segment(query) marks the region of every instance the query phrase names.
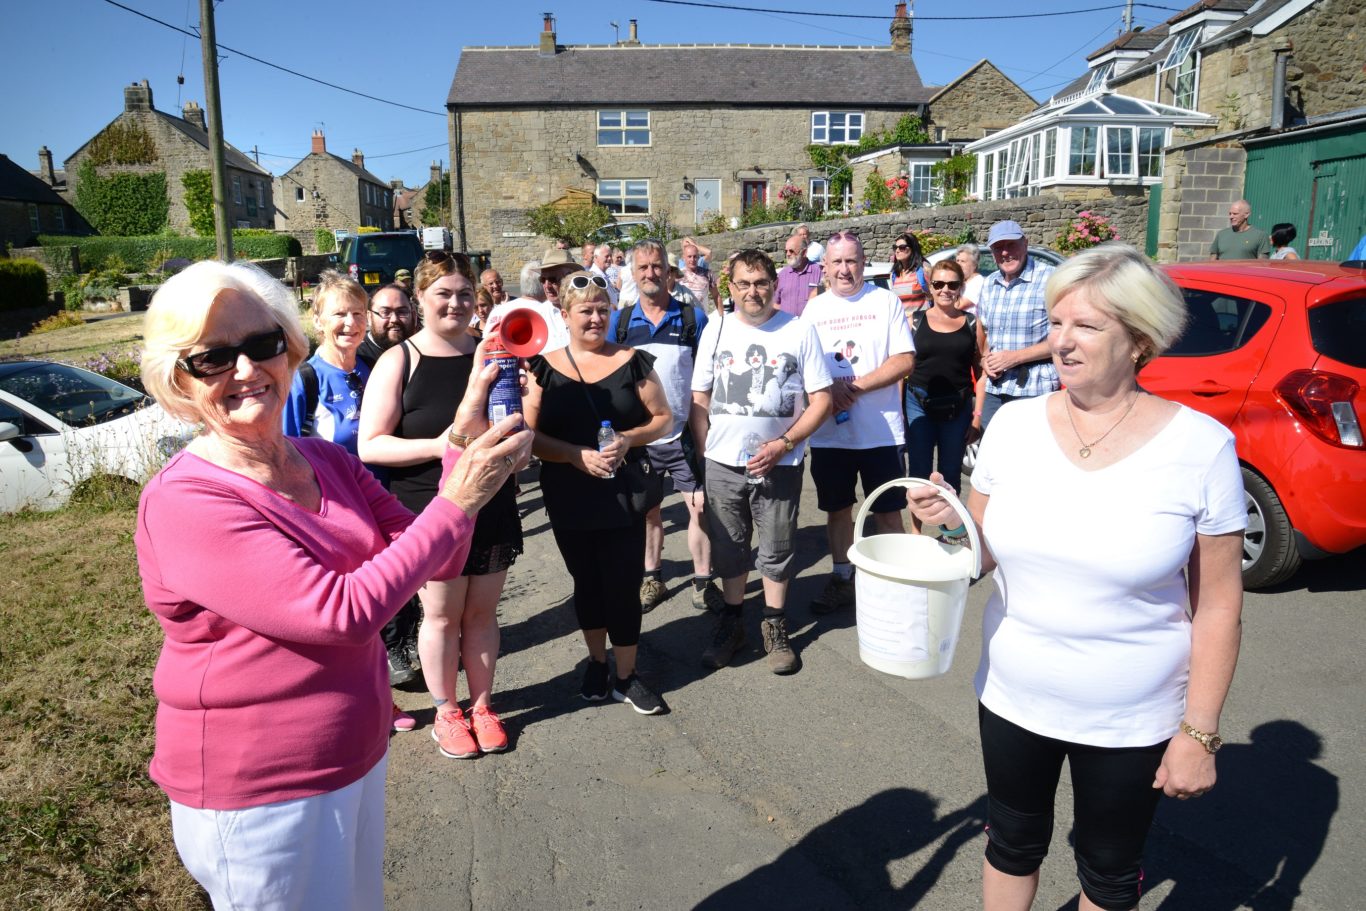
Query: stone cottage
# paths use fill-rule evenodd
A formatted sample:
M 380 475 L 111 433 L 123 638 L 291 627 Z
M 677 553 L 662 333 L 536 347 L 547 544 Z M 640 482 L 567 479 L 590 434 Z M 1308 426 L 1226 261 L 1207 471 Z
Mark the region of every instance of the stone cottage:
M 0 153 L 0 251 L 10 245 L 22 247 L 35 245 L 38 234 L 69 235 L 87 235 L 95 232 L 76 211 L 50 184 L 22 168 L 4 155 Z M 51 170 L 50 153 L 46 165 Z
M 666 214 L 686 231 L 717 215 L 734 218 L 755 204 L 775 205 L 781 188 L 794 184 L 810 202 L 840 209 L 846 200 L 829 198 L 834 174 L 814 164 L 807 146 L 856 145 L 864 135 L 892 129 L 904 114 L 916 115 L 927 127 L 975 137 L 1002 119 L 1000 97 L 968 89 L 997 72 L 979 65 L 950 97 L 943 119 L 929 103 L 941 90 L 923 85 L 911 53 L 913 28 L 904 3 L 898 3 L 889 28 L 890 45 L 873 47 L 738 44 L 646 45 L 632 19 L 627 40 L 611 45 L 560 45 L 552 16 L 547 15 L 536 46 L 463 48 L 447 100 L 454 230 L 460 247 L 492 250 L 496 262 L 519 261 L 537 252 L 540 242 L 525 231 L 525 211 L 576 192 L 588 193 L 622 220 Z M 1021 91 L 1005 99 L 1022 114 L 1035 104 Z
M 275 227 L 283 231 L 301 231 L 323 229 L 355 231 L 359 227 L 389 228 L 393 226 L 394 210 L 393 187 L 365 169 L 363 152 L 356 148 L 349 160 L 328 152 L 322 130 L 313 130 L 310 153 L 278 178 L 276 182 L 277 209 Z
M 141 173 L 164 172 L 169 200 L 168 225 L 181 233 L 192 233 L 182 178 L 186 172 L 212 169 L 204 110 L 194 101 L 185 104 L 180 118 L 155 109 L 153 94 L 146 80 L 124 87 L 124 110 L 63 162 L 69 187 L 67 198 L 74 200 L 82 164 L 92 162 L 101 176 L 122 171 Z M 273 228 L 274 206 L 270 173 L 225 141 L 226 187 L 230 223 L 236 228 Z

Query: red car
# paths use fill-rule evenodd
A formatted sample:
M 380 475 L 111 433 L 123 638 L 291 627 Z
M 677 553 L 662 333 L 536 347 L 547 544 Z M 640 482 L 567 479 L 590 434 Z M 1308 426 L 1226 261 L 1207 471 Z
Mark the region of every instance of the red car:
M 1246 589 L 1272 586 L 1292 576 L 1303 560 L 1344 553 L 1366 544 L 1366 455 L 1361 426 L 1366 378 L 1366 267 L 1366 263 L 1339 264 L 1294 260 L 1216 262 L 1171 265 L 1164 268 L 1182 289 L 1190 314 L 1189 326 L 1174 348 L 1142 370 L 1139 381 L 1146 389 L 1215 417 L 1233 431 L 1242 465 L 1249 523 L 1244 542 L 1243 578 Z

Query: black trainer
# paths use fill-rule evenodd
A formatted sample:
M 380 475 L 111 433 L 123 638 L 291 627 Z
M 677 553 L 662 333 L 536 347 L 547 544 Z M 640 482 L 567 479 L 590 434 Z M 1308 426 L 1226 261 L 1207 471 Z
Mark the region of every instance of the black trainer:
M 740 615 L 723 612 L 716 617 L 716 623 L 713 633 L 713 641 L 702 654 L 701 661 L 706 668 L 719 669 L 728 665 L 738 651 L 744 647 L 746 641 Z
M 612 690 L 612 696 L 616 701 L 628 704 L 639 714 L 648 715 L 660 714 L 667 711 L 667 707 L 661 697 L 641 682 L 637 675 L 633 673 L 629 678 L 616 680 Z
M 598 662 L 590 657 L 587 663 L 580 694 L 583 699 L 589 701 L 602 701 L 607 699 L 611 692 L 609 669 L 607 662 Z
M 401 645 L 387 651 L 390 686 L 399 686 L 409 683 L 416 679 L 417 673 L 410 660 L 407 648 Z

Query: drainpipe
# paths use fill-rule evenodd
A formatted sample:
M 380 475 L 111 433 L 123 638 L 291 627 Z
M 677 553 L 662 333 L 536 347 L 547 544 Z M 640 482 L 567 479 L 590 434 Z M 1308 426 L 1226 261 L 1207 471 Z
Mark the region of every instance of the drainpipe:
M 457 208 L 458 225 L 461 242 L 461 249 L 468 250 L 470 247 L 466 227 L 463 176 L 463 129 L 462 112 L 458 109 L 454 112 L 455 122 L 455 144 L 453 166 L 453 170 L 455 182 L 455 200 Z
M 1270 126 L 1272 130 L 1280 130 L 1285 126 L 1286 76 L 1287 64 L 1289 56 L 1292 51 L 1292 47 L 1280 47 L 1274 49 L 1274 64 L 1272 94 L 1272 109 Z

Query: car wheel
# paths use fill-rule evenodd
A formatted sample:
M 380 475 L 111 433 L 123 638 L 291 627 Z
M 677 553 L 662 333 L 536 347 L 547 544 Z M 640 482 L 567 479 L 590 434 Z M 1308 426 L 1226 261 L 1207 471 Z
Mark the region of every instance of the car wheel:
M 1242 469 L 1248 525 L 1244 535 L 1242 569 L 1244 589 L 1255 589 L 1273 586 L 1292 576 L 1303 562 L 1295 543 L 1293 530 L 1279 498 L 1269 484 L 1256 473 L 1245 467 Z

